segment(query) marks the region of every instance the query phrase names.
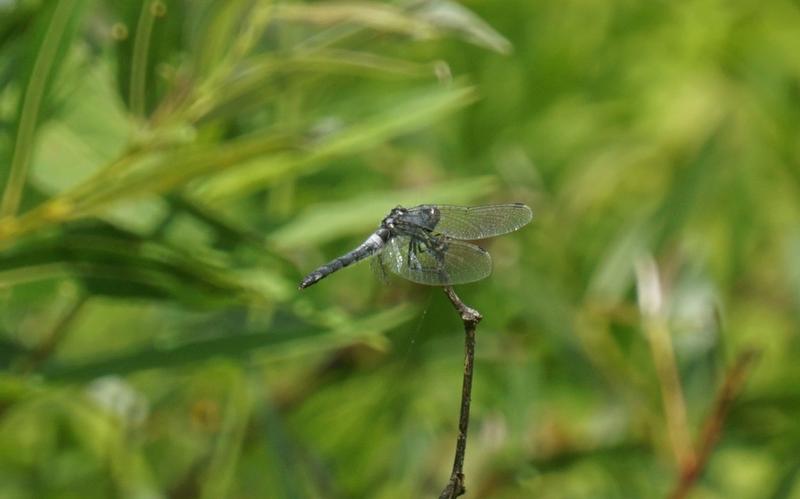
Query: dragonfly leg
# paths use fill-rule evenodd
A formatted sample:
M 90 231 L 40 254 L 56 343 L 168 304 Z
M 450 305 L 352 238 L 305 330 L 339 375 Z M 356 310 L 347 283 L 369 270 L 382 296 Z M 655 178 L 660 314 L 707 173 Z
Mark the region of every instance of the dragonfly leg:
M 447 273 L 445 270 L 445 254 L 447 247 L 445 240 L 443 238 L 435 241 L 435 247 L 430 249 L 433 255 L 437 265 L 438 269 L 437 269 L 443 281 L 447 281 L 448 279 Z
M 409 242 L 409 248 L 407 258 L 408 268 L 415 270 L 424 270 L 421 262 L 419 256 L 423 250 L 424 242 L 419 239 L 415 237 L 412 237 Z

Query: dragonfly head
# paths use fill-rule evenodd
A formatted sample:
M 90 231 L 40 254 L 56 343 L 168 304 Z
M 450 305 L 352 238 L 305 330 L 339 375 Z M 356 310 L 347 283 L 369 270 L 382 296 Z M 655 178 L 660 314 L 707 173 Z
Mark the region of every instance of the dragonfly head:
M 395 226 L 395 224 L 401 216 L 407 213 L 409 211 L 401 206 L 397 206 L 385 217 L 381 223 L 381 227 L 384 227 L 393 230 Z

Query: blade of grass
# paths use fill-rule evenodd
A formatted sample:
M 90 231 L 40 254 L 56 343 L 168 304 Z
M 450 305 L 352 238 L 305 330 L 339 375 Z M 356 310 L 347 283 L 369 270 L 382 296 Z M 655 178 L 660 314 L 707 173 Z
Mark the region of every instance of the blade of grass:
M 664 199 L 652 217 L 652 224 L 659 228 L 654 237 L 653 247 L 658 249 L 664 246 L 676 233 L 682 229 L 698 207 L 703 201 L 702 192 L 714 174 L 715 162 L 726 133 L 729 129 L 729 123 L 723 121 L 705 140 L 694 155 L 679 169 L 675 173 L 671 186 Z
M 208 467 L 203 475 L 200 497 L 204 499 L 214 499 L 229 496 L 231 485 L 241 452 L 241 447 L 244 440 L 252 409 L 252 400 L 247 385 L 247 381 L 239 366 L 225 366 L 221 374 L 226 381 L 228 389 L 226 406 L 218 434 Z
M 149 0 L 142 3 L 140 15 L 137 25 L 134 41 L 131 68 L 131 76 L 129 102 L 131 110 L 136 117 L 144 117 L 146 112 L 146 92 L 147 70 L 147 61 L 154 23 L 156 18 L 163 14 L 165 7 L 159 0 Z
M 194 58 L 192 65 L 194 75 L 212 74 L 221 68 L 228 69 L 227 59 L 230 52 L 231 45 L 240 23 L 246 22 L 248 27 L 254 22 L 250 18 L 251 11 L 255 9 L 251 2 L 242 0 L 230 0 L 226 2 L 210 2 L 205 6 L 205 11 L 197 25 L 190 33 L 192 37 L 192 47 L 191 54 Z
M 71 277 L 80 279 L 92 291 L 99 294 L 140 298 L 175 298 L 187 303 L 202 303 L 224 302 L 235 298 L 262 301 L 280 301 L 293 286 L 266 269 L 246 271 L 230 267 L 226 262 L 206 257 L 198 257 L 196 250 L 191 254 L 183 249 L 160 243 L 105 225 L 96 224 L 83 228 L 68 228 L 67 232 L 47 237 L 32 238 L 25 243 L 0 253 L 0 285 L 11 286 L 22 283 Z
M 456 86 L 452 88 L 437 88 L 422 95 L 410 98 L 320 140 L 301 153 L 290 153 L 270 156 L 266 159 L 241 166 L 229 172 L 225 172 L 197 185 L 192 191 L 201 198 L 210 202 L 234 196 L 242 196 L 268 186 L 277 180 L 308 174 L 325 165 L 330 159 L 356 153 L 377 145 L 392 138 L 419 128 L 472 102 L 475 98 L 474 88 L 467 86 Z
M 413 318 L 416 313 L 412 306 L 402 305 L 351 322 L 331 331 L 308 325 L 277 331 L 271 330 L 217 337 L 165 348 L 152 347 L 128 352 L 115 356 L 105 356 L 99 360 L 82 363 L 61 365 L 51 362 L 44 365 L 41 374 L 55 381 L 82 381 L 109 374 L 123 375 L 147 369 L 164 368 L 175 368 L 213 358 L 227 357 L 237 359 L 258 349 L 268 349 L 268 357 L 283 358 L 332 349 L 364 340 L 383 333 Z
M 658 269 L 652 257 L 642 255 L 635 265 L 638 298 L 643 321 L 644 332 L 648 342 L 659 383 L 670 442 L 676 465 L 681 469 L 693 467 L 698 459 L 692 446 L 688 425 L 686 404 L 671 337 L 664 311 L 664 301 Z
M 283 4 L 276 7 L 274 15 L 277 19 L 323 25 L 338 25 L 348 23 L 365 26 L 383 32 L 399 33 L 418 38 L 430 38 L 434 36 L 435 30 L 429 23 L 421 19 L 417 19 L 395 6 L 373 2 L 332 2 L 311 4 Z
M 14 216 L 20 204 L 32 155 L 35 131 L 48 84 L 52 77 L 58 53 L 64 43 L 70 21 L 78 9 L 81 0 L 62 0 L 56 5 L 36 57 L 29 82 L 24 96 L 9 174 L 0 206 L 0 219 Z
M 427 21 L 441 31 L 451 31 L 461 35 L 466 40 L 478 46 L 492 50 L 502 54 L 507 54 L 511 52 L 512 48 L 511 42 L 500 34 L 473 12 L 457 2 L 449 0 L 424 0 L 412 2 L 412 11 L 417 18 Z
M 418 78 L 435 74 L 431 66 L 396 58 L 381 56 L 362 51 L 329 49 L 312 51 L 295 52 L 286 56 L 268 55 L 249 59 L 246 64 L 230 77 L 222 79 L 209 79 L 197 89 L 195 96 L 182 112 L 188 121 L 195 123 L 240 113 L 242 104 L 263 103 L 278 96 L 274 89 L 276 79 L 284 78 L 289 75 L 302 73 L 315 74 L 337 74 L 389 78 Z
M 234 141 L 223 146 L 215 144 L 185 146 L 167 154 L 138 156 L 127 154 L 107 167 L 117 170 L 115 182 L 108 182 L 109 174 L 103 168 L 85 182 L 53 198 L 15 220 L 9 221 L 0 226 L 0 247 L 21 237 L 46 227 L 89 216 L 119 201 L 166 191 L 188 181 L 195 176 L 206 174 L 240 163 L 266 153 L 291 147 L 291 141 L 285 137 L 268 132 Z

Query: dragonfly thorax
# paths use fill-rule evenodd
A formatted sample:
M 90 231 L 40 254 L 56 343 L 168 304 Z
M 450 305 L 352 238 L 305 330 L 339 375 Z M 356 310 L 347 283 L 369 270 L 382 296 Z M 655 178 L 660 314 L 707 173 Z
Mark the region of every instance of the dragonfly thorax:
M 441 214 L 440 210 L 436 207 L 432 205 L 427 205 L 429 206 L 424 206 L 422 210 L 420 210 L 419 214 L 421 225 L 431 230 L 432 230 L 436 227 L 440 220 Z
M 400 206 L 395 208 L 385 217 L 381 223 L 381 227 L 387 228 L 393 234 L 400 232 L 410 233 L 408 231 L 420 233 L 418 231 L 430 232 L 434 230 L 439 222 L 441 217 L 441 212 L 435 205 L 421 205 L 410 210 Z

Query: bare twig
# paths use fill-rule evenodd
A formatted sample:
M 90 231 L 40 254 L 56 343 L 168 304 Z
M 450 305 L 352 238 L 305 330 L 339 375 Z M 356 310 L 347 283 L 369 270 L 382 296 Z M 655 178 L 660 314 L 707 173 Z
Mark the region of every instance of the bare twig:
M 464 325 L 465 333 L 465 352 L 464 371 L 459 422 L 459 432 L 457 440 L 453 468 L 449 482 L 441 493 L 438 499 L 452 499 L 460 496 L 465 493 L 463 466 L 465 454 L 469 417 L 474 360 L 475 338 L 476 328 L 482 317 L 478 311 L 464 304 L 455 292 L 451 286 L 443 287 L 445 293 L 459 314 Z
M 759 353 L 754 350 L 747 350 L 740 355 L 734 365 L 726 374 L 723 384 L 718 393 L 711 412 L 706 420 L 697 445 L 696 460 L 689 466 L 685 466 L 681 469 L 677 484 L 669 497 L 673 499 L 682 499 L 686 497 L 702 473 L 722 432 L 723 427 L 729 411 L 734 401 L 741 391 L 754 363 L 757 359 Z

